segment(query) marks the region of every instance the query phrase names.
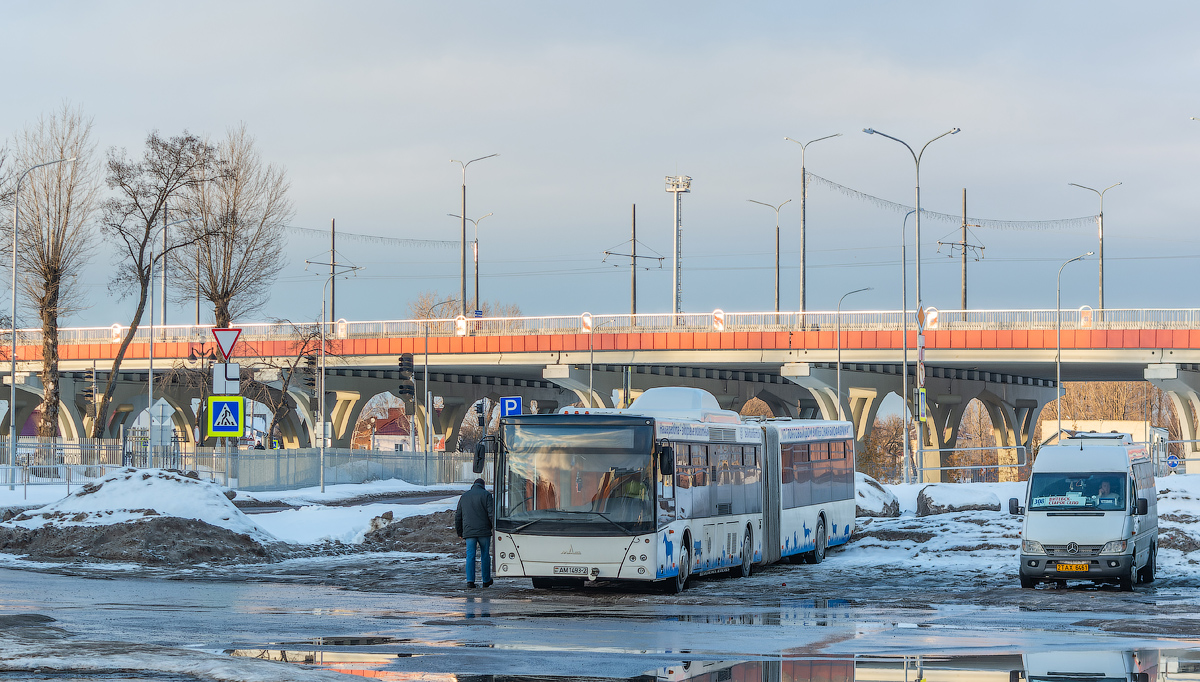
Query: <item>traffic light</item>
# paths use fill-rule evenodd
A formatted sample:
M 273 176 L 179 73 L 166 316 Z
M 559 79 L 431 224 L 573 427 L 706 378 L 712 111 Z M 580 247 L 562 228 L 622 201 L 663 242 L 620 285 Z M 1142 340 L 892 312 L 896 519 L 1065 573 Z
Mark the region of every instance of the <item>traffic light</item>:
M 485 424 L 484 405 L 485 400 L 481 400 L 475 404 L 475 409 L 477 416 L 477 422 L 479 427 L 483 428 Z
M 397 392 L 397 396 L 403 400 L 409 399 L 415 397 L 415 382 L 413 376 L 414 369 L 413 358 L 413 354 L 409 353 L 403 353 L 398 360 L 398 373 L 399 383 Z
M 304 386 L 309 389 L 316 391 L 316 358 L 312 355 L 305 355 L 302 362 L 304 372 L 302 380 Z

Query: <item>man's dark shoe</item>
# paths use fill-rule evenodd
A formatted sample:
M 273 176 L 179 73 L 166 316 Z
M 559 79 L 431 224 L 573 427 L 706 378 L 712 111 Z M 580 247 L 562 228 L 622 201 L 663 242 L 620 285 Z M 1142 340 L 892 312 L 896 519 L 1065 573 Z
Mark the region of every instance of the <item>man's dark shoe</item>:
M 483 587 L 490 587 L 493 583 L 495 581 L 489 580 L 483 583 Z
M 467 584 L 467 588 L 471 589 L 475 589 L 477 586 L 475 582 L 468 582 Z

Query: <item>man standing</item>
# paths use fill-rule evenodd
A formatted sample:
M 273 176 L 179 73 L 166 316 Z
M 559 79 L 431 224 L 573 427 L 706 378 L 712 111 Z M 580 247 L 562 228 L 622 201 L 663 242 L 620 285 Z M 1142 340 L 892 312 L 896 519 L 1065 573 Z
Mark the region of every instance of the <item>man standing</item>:
M 472 487 L 460 497 L 455 516 L 455 529 L 458 536 L 466 539 L 466 575 L 468 588 L 475 588 L 475 558 L 478 550 L 482 571 L 483 587 L 492 585 L 490 558 L 490 542 L 494 521 L 494 497 L 486 488 L 484 479 L 477 477 Z

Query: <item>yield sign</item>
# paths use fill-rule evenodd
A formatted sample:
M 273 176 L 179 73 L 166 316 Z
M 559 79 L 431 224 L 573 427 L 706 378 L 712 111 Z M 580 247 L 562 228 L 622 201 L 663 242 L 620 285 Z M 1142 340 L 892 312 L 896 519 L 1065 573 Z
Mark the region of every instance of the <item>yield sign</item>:
M 225 359 L 229 358 L 232 350 L 238 339 L 241 332 L 241 328 L 213 328 L 212 333 L 220 350 Z

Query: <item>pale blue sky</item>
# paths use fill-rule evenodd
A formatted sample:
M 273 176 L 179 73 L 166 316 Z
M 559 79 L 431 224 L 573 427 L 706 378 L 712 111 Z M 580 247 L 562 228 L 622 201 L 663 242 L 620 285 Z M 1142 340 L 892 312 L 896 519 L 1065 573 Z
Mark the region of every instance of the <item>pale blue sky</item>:
M 914 166 L 902 146 L 859 131 L 871 126 L 917 145 L 956 125 L 964 130 L 931 146 L 922 165 L 923 207 L 955 214 L 967 187 L 971 214 L 986 218 L 1047 219 L 1095 214 L 1096 198 L 1067 182 L 1102 187 L 1123 180 L 1106 198 L 1106 296 L 1109 307 L 1190 307 L 1200 244 L 1195 228 L 1200 137 L 1196 28 L 1200 9 L 1190 3 L 760 3 L 735 7 L 726 3 L 378 3 L 216 2 L 184 4 L 8 2 L 0 53 L 6 66 L 0 137 L 68 98 L 94 116 L 97 144 L 137 150 L 148 129 L 213 133 L 244 120 L 268 160 L 287 166 L 296 207 L 295 225 L 323 229 L 336 216 L 340 230 L 399 237 L 457 240 L 460 172 L 448 159 L 502 154 L 470 167 L 468 215 L 496 214 L 482 223 L 483 296 L 518 303 L 528 315 L 628 312 L 628 271 L 600 263 L 602 250 L 628 240 L 630 203 L 638 203 L 640 240 L 668 257 L 671 249 L 671 197 L 662 190 L 664 174 L 691 174 L 694 191 L 684 199 L 684 309 L 767 310 L 772 306 L 773 214 L 745 201 L 799 199 L 799 148 L 782 138 L 845 134 L 809 149 L 810 171 L 893 201 L 911 202 Z M 898 308 L 900 216 L 814 187 L 809 195 L 809 309 L 832 309 L 841 293 L 860 286 L 876 288 L 853 299 L 853 308 Z M 971 308 L 1052 308 L 1057 263 L 1096 247 L 1095 228 L 1044 232 L 977 230 L 988 258 L 971 266 Z M 418 290 L 458 291 L 457 252 L 346 244 L 343 255 L 364 268 L 357 280 L 339 285 L 338 315 L 351 319 L 395 319 Z M 319 313 L 320 278 L 303 270 L 304 258 L 322 255 L 323 241 L 295 236 L 288 247 L 290 261 L 263 316 L 313 320 Z M 934 251 L 953 225 L 924 224 L 924 300 L 945 310 L 958 307 L 959 265 Z M 67 322 L 105 326 L 129 319 L 128 305 L 110 301 L 105 288 L 108 255 L 101 253 L 86 280 L 92 305 Z M 798 201 L 783 208 L 783 308 L 797 306 Z M 1064 306 L 1096 305 L 1095 261 L 1064 275 Z M 670 306 L 669 269 L 641 276 L 639 311 L 663 312 Z M 170 320 L 189 321 L 192 313 L 173 307 Z

